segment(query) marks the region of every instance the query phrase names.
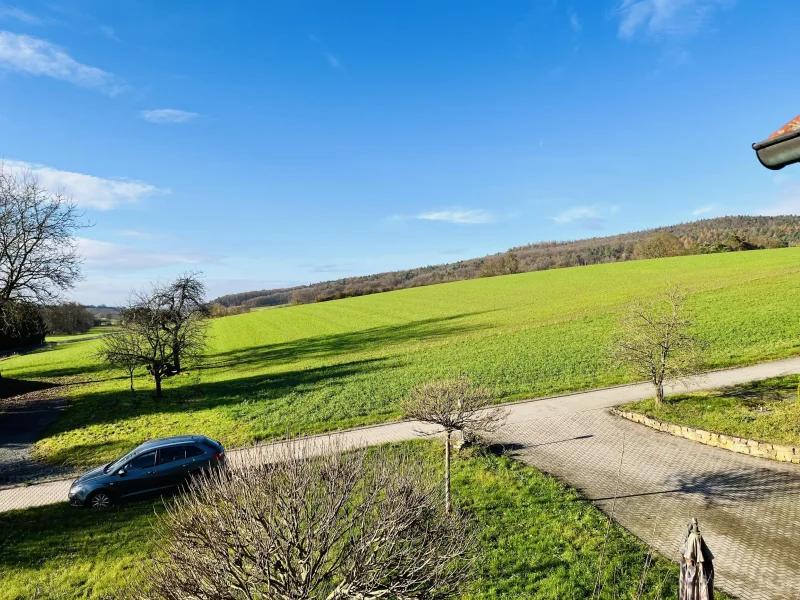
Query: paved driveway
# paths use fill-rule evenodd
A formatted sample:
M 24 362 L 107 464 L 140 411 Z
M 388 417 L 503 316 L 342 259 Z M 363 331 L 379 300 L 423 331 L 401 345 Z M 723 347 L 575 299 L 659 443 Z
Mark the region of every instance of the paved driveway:
M 606 409 L 621 403 L 651 396 L 650 386 L 639 384 L 592 391 L 511 405 L 507 425 L 495 435 L 498 442 L 506 444 L 521 459 L 579 489 L 633 533 L 654 546 L 661 554 L 676 560 L 689 518 L 696 516 L 716 559 L 719 586 L 745 599 L 800 599 L 800 467 L 737 454 L 671 436 L 613 416 Z M 671 391 L 709 389 L 800 372 L 800 358 L 742 368 L 713 372 Z M 320 436 L 346 449 L 415 438 L 419 431 L 434 431 L 412 422 L 400 422 Z M 64 501 L 70 481 L 59 481 L 0 491 L 0 511 Z M 269 449 L 230 451 L 231 465 L 247 464 L 263 458 Z

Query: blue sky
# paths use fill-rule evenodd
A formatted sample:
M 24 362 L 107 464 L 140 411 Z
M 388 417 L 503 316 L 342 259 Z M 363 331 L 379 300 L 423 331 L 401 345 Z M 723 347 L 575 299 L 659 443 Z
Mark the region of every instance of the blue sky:
M 800 212 L 800 188 L 791 169 L 775 174 L 760 167 L 750 147 L 800 112 L 796 73 L 800 44 L 796 31 L 800 8 L 795 0 L 561 0 L 486 2 L 58 2 L 0 2 L 0 153 L 7 169 L 34 169 L 46 184 L 67 189 L 94 225 L 80 233 L 87 277 L 71 295 L 84 303 L 121 303 L 132 288 L 191 269 L 203 270 L 213 295 L 446 262 L 496 252 L 528 242 L 596 236 L 727 214 L 783 214 Z

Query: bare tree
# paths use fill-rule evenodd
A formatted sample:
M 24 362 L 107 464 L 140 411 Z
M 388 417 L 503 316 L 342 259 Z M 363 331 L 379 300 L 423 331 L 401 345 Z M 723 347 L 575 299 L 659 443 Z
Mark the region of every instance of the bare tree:
M 685 305 L 688 293 L 680 287 L 671 284 L 659 297 L 649 301 L 637 301 L 631 304 L 621 322 L 612 351 L 612 359 L 617 364 L 627 366 L 638 376 L 650 381 L 654 387 L 656 403 L 660 407 L 664 398 L 664 381 L 670 379 L 679 379 L 698 373 L 702 368 L 701 343 L 686 313 Z
M 470 575 L 476 531 L 462 513 L 445 514 L 442 493 L 433 473 L 412 455 L 384 449 L 346 452 L 330 447 L 317 456 L 307 445 L 290 444 L 263 466 L 217 471 L 195 479 L 186 494 L 177 498 L 160 517 L 160 540 L 146 575 L 150 586 L 143 597 L 171 600 L 197 599 L 328 600 L 398 598 L 441 599 L 453 596 Z
M 98 355 L 101 360 L 114 368 L 125 371 L 129 378 L 131 392 L 135 395 L 134 380 L 135 370 L 145 364 L 150 355 L 143 345 L 144 338 L 132 328 L 123 328 L 119 332 L 103 337 Z
M 181 373 L 182 358 L 194 358 L 200 355 L 204 349 L 206 328 L 203 319 L 211 316 L 210 306 L 205 301 L 206 289 L 197 272 L 189 272 L 169 283 L 155 288 L 153 294 L 163 318 L 162 326 L 171 337 L 172 363 L 175 373 Z
M 445 433 L 445 500 L 447 513 L 451 512 L 451 484 L 450 480 L 451 438 L 453 432 L 458 431 L 467 436 L 495 431 L 504 423 L 508 411 L 500 407 L 492 407 L 493 396 L 487 388 L 475 386 L 467 377 L 461 376 L 455 379 L 427 383 L 413 389 L 409 398 L 402 405 L 406 417 L 412 419 L 441 426 Z
M 138 352 L 139 363 L 143 364 L 152 377 L 156 387 L 156 398 L 161 398 L 161 383 L 164 378 L 172 373 L 173 368 L 172 345 L 172 337 L 169 331 L 164 328 L 164 316 L 154 295 L 141 292 L 136 292 L 127 308 L 123 309 L 120 313 L 119 323 L 122 335 L 129 340 L 127 348 Z
M 205 347 L 205 323 L 203 319 L 208 311 L 202 300 L 204 285 L 191 273 L 165 285 L 155 285 L 148 291 L 135 292 L 128 304 L 120 313 L 119 322 L 120 332 L 104 338 L 100 356 L 108 364 L 128 371 L 133 389 L 133 370 L 143 364 L 154 379 L 156 398 L 162 397 L 162 382 L 165 377 L 178 373 L 184 360 L 199 358 Z
M 47 304 L 58 300 L 60 293 L 72 287 L 81 278 L 80 261 L 77 247 L 76 232 L 87 225 L 81 221 L 82 215 L 73 201 L 62 192 L 49 190 L 42 186 L 37 177 L 30 173 L 16 174 L 6 169 L 0 164 L 0 305 L 12 300 L 42 304 Z

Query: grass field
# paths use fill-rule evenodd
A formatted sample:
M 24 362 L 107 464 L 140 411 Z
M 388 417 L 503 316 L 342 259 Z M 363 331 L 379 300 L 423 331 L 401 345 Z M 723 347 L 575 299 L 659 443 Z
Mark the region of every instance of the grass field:
M 598 509 L 552 478 L 508 458 L 475 451 L 458 453 L 454 462 L 454 501 L 473 515 L 481 533 L 475 580 L 463 596 L 469 600 L 502 598 L 583 599 L 591 595 L 604 542 L 607 519 Z M 161 503 L 146 502 L 113 509 L 105 513 L 74 509 L 62 504 L 0 514 L 0 530 L 7 532 L 0 539 L 0 600 L 30 599 L 38 588 L 42 597 L 68 599 L 114 597 L 120 587 L 141 585 L 137 570 L 152 546 L 154 517 L 161 509 Z M 635 598 L 647 551 L 646 546 L 617 525 L 611 525 L 604 561 L 602 598 Z M 677 567 L 659 557 L 647 574 L 645 598 L 677 597 Z M 428 441 L 412 442 L 427 459 L 441 465 L 442 445 Z
M 46 342 L 55 342 L 74 341 L 106 334 L 117 330 L 117 328 L 113 326 L 99 326 L 97 327 L 93 327 L 87 332 L 83 334 L 65 335 L 47 335 Z
M 623 305 L 633 298 L 657 294 L 669 283 L 683 284 L 693 291 L 689 304 L 700 331 L 708 341 L 707 360 L 709 368 L 745 364 L 800 352 L 800 248 L 785 249 L 683 257 L 582 267 L 466 281 L 323 303 L 255 312 L 212 321 L 209 352 L 204 364 L 166 382 L 163 402 L 151 398 L 152 383 L 143 371 L 136 380 L 141 393 L 132 399 L 124 375 L 106 370 L 94 359 L 100 340 L 68 344 L 1 362 L 3 376 L 27 379 L 66 377 L 86 384 L 64 387 L 72 405 L 37 446 L 37 456 L 51 462 L 85 466 L 108 461 L 147 438 L 185 432 L 205 433 L 231 446 L 288 433 L 316 432 L 384 421 L 398 416 L 398 403 L 416 383 L 463 373 L 494 389 L 499 401 L 540 396 L 628 382 L 631 374 L 608 366 L 605 354 Z
M 776 443 L 800 445 L 800 403 L 798 399 L 798 377 L 795 375 L 754 382 L 718 390 L 678 395 L 666 398 L 663 406 L 657 409 L 653 400 L 648 400 L 626 404 L 623 408 L 643 413 L 663 421 L 700 428 L 718 433 Z

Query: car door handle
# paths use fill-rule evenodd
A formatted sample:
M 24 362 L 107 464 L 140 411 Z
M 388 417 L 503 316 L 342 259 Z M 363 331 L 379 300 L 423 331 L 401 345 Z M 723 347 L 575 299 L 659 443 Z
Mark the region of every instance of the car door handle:
M 148 473 L 146 474 L 154 474 L 155 472 L 155 470 L 151 470 L 146 472 Z

